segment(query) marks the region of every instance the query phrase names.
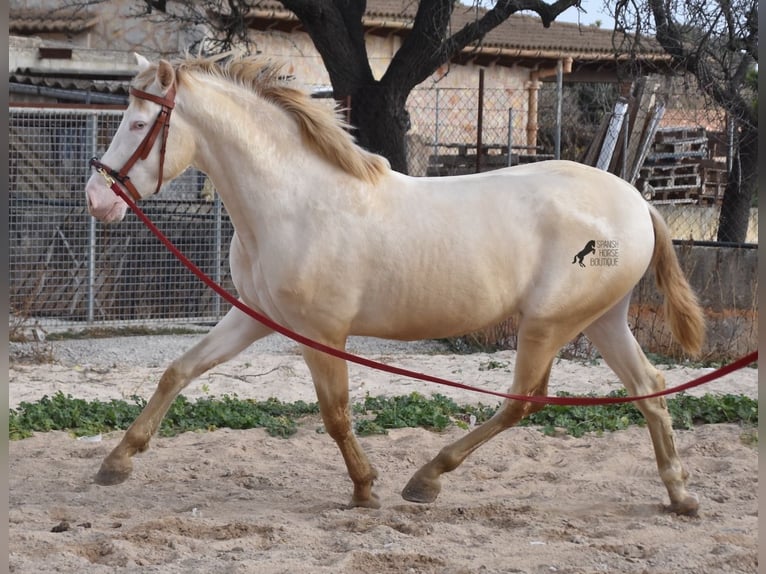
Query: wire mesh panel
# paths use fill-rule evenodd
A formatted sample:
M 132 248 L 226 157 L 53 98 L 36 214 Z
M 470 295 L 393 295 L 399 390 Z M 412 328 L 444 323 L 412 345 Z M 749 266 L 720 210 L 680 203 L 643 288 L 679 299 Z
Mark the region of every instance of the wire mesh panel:
M 508 158 L 508 145 L 512 146 L 512 164 L 544 159 L 535 157 L 538 148 L 527 144 L 526 119 L 527 101 L 522 90 L 492 88 L 483 91 L 481 113 L 479 105 L 479 91 L 472 88 L 435 88 L 412 90 L 407 105 L 416 139 L 416 151 L 410 151 L 410 165 L 426 165 L 425 169 L 411 170 L 411 174 L 435 176 L 458 175 L 493 169 L 510 165 Z M 481 139 L 481 155 L 477 158 L 478 139 Z
M 10 155 L 9 224 L 10 250 L 10 309 L 15 317 L 77 325 L 94 323 L 161 320 L 183 322 L 217 320 L 229 307 L 169 253 L 130 211 L 121 224 L 103 225 L 88 215 L 83 189 L 90 174 L 88 158 L 104 153 L 122 117 L 120 111 L 12 108 L 9 120 Z M 193 262 L 233 292 L 228 270 L 228 251 L 233 229 L 218 197 L 209 202 L 199 198 L 205 183 L 205 175 L 191 169 L 165 187 L 160 195 L 142 202 L 142 209 Z

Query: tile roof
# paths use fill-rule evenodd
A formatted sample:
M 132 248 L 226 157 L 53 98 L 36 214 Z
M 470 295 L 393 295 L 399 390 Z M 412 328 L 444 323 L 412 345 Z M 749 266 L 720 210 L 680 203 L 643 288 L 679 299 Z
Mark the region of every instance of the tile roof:
M 74 34 L 81 33 L 90 29 L 98 22 L 98 16 L 84 13 L 80 11 L 76 12 L 59 9 L 53 10 L 19 10 L 11 8 L 9 15 L 9 33 L 19 35 L 29 35 L 43 33 L 59 33 Z
M 18 70 L 9 75 L 9 82 L 15 84 L 66 90 L 71 90 L 86 91 L 124 96 L 127 98 L 129 87 L 129 81 L 111 80 L 100 80 L 88 78 L 80 78 L 60 76 L 31 74 L 26 70 Z
M 621 38 L 620 34 L 608 29 L 554 21 L 548 29 L 543 28 L 541 21 L 537 16 L 516 13 L 487 34 L 480 43 L 483 49 L 497 49 L 530 53 L 539 52 L 558 53 L 562 55 L 613 55 Z M 47 10 L 25 10 L 11 9 L 9 16 L 9 34 L 29 35 L 43 33 L 65 33 L 74 34 L 86 31 L 97 23 L 98 17 L 80 10 L 74 11 L 65 9 Z M 411 25 L 414 20 L 418 6 L 417 0 L 368 0 L 365 17 L 368 25 L 374 21 L 379 27 L 397 29 Z M 487 10 L 467 5 L 458 5 L 453 11 L 451 27 L 455 32 L 473 21 Z M 292 20 L 296 17 L 278 2 L 266 0 L 257 4 L 256 10 L 262 13 L 267 12 L 275 19 Z M 643 54 L 663 54 L 662 48 L 648 42 L 643 48 Z
M 562 22 L 553 22 L 548 29 L 543 28 L 540 17 L 516 13 L 487 34 L 481 42 L 481 47 L 485 49 L 494 48 L 527 53 L 542 52 L 566 55 L 600 55 L 605 57 L 614 55 L 623 36 L 610 29 Z M 365 15 L 365 19 L 368 26 L 374 22 L 379 28 L 401 29 L 401 24 L 411 25 L 414 21 L 418 6 L 417 0 L 368 0 Z M 487 11 L 468 5 L 457 5 L 453 11 L 451 25 L 453 32 L 459 30 Z M 279 17 L 293 19 L 293 14 L 283 8 L 282 3 L 271 1 L 258 2 L 257 10 L 270 12 L 275 19 Z M 644 54 L 665 54 L 658 45 L 649 42 L 642 48 Z

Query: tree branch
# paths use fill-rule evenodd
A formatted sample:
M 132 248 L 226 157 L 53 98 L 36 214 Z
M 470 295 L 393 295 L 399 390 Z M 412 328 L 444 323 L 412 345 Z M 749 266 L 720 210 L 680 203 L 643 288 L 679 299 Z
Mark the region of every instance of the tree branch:
M 390 83 L 400 83 L 410 89 L 425 80 L 440 66 L 448 62 L 465 48 L 472 45 L 479 44 L 485 35 L 507 20 L 513 14 L 523 10 L 528 10 L 538 14 L 546 28 L 566 9 L 580 6 L 580 0 L 557 0 L 553 5 L 539 0 L 499 0 L 492 9 L 484 11 L 475 7 L 477 18 L 449 37 L 448 31 L 452 13 L 456 6 L 454 2 L 449 0 L 421 0 L 411 32 L 395 55 L 382 81 Z
M 338 100 L 353 93 L 355 87 L 374 80 L 367 53 L 362 19 L 366 6 L 365 0 L 283 0 L 281 3 L 298 17 L 306 29 L 322 59 L 330 77 L 334 90 L 334 95 Z

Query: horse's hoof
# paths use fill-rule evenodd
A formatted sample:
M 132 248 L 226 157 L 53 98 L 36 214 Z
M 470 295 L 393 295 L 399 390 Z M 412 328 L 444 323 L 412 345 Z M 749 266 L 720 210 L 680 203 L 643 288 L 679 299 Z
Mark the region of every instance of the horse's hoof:
M 122 483 L 128 479 L 132 471 L 132 463 L 129 461 L 119 469 L 116 465 L 108 464 L 108 461 L 104 461 L 94 479 L 97 484 L 104 486 L 116 485 Z
M 439 479 L 426 479 L 420 478 L 417 473 L 409 481 L 402 491 L 401 496 L 408 501 L 418 503 L 431 503 L 436 500 L 440 492 L 441 488 Z
M 695 494 L 690 494 L 680 501 L 672 502 L 667 509 L 668 511 L 679 515 L 690 516 L 697 516 L 699 507 L 699 497 Z
M 379 509 L 381 506 L 378 496 L 376 494 L 372 493 L 370 497 L 364 500 L 360 499 L 352 498 L 351 502 L 349 503 L 348 508 L 360 508 Z

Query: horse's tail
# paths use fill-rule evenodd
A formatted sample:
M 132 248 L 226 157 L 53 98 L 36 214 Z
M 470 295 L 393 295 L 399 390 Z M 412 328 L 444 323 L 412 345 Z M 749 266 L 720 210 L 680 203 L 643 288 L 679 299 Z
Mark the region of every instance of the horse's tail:
M 662 217 L 656 209 L 648 205 L 654 229 L 655 241 L 652 263 L 658 288 L 665 295 L 665 314 L 672 333 L 686 352 L 693 356 L 698 356 L 705 339 L 705 320 L 701 307 L 680 266 L 672 244 L 669 230 Z

